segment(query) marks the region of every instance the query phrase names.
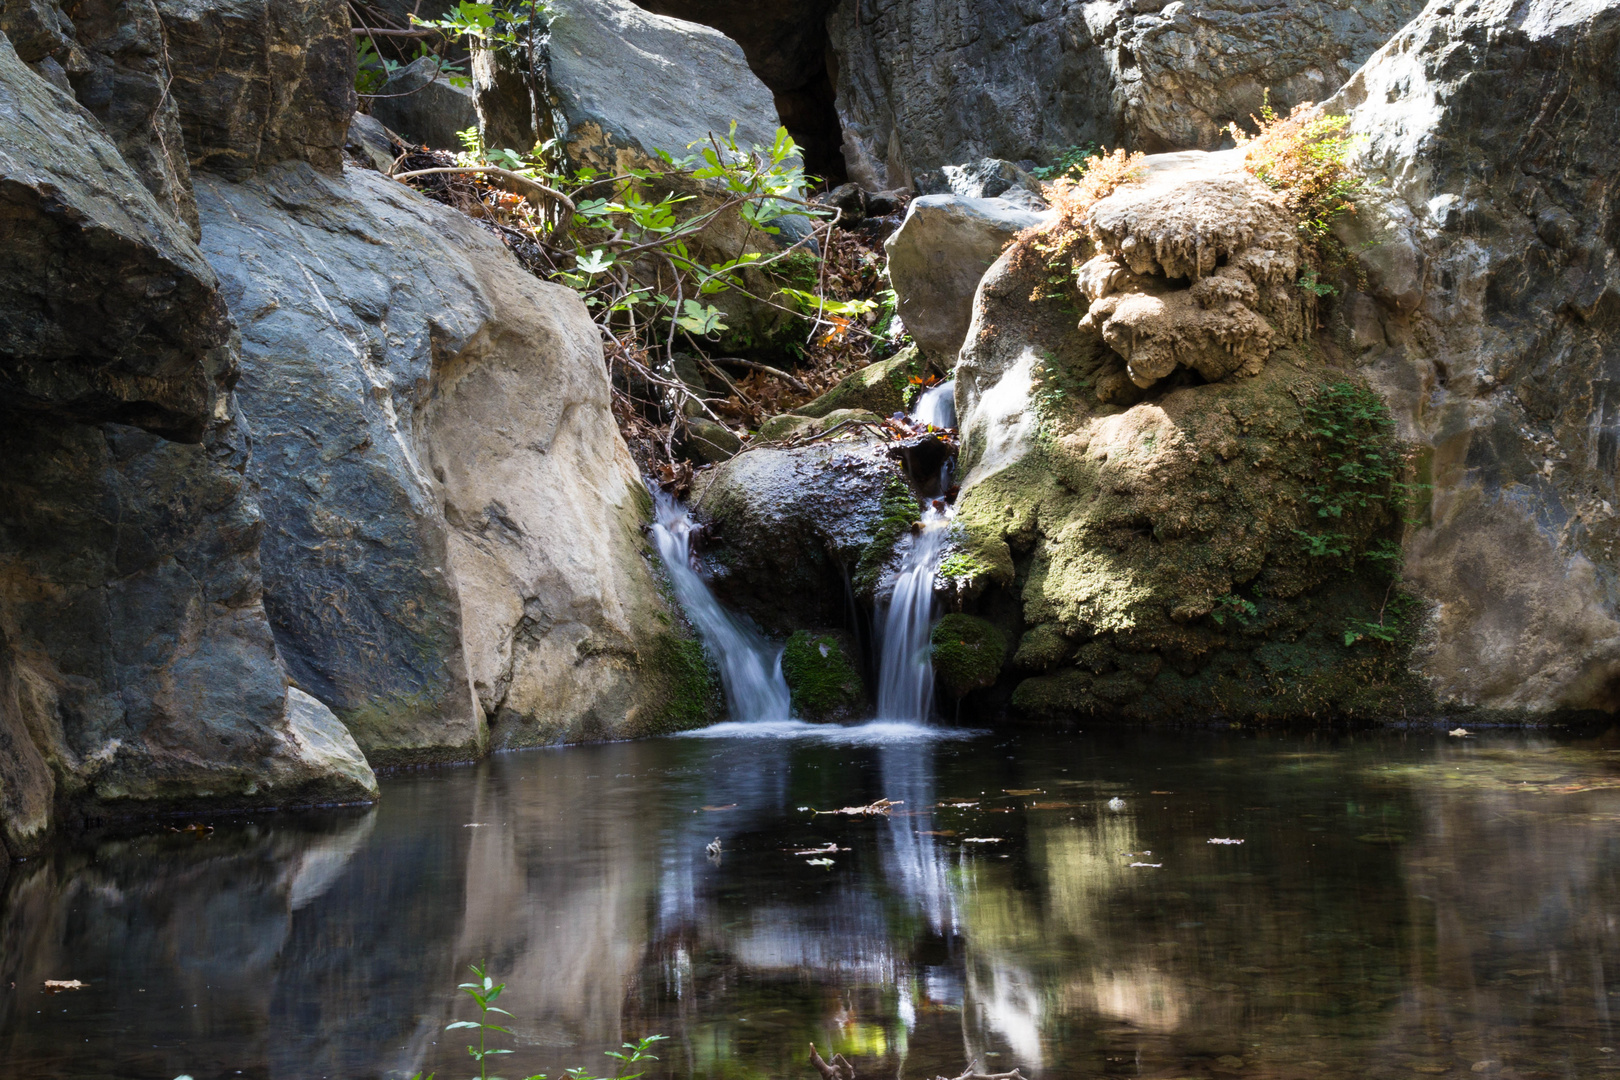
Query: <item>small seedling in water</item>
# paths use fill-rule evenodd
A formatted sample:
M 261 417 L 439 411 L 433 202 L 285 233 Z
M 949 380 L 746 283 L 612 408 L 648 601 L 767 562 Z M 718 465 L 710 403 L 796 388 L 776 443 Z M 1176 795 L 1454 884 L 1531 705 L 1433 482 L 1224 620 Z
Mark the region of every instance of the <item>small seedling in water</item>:
M 506 1017 L 513 1015 L 491 1004 L 504 991 L 504 984 L 495 984 L 481 965 L 474 964 L 469 966 L 478 981 L 460 984 L 458 988 L 473 997 L 482 1012 L 479 1021 L 457 1021 L 447 1025 L 446 1030 L 467 1029 L 477 1029 L 479 1033 L 478 1047 L 468 1046 L 468 1052 L 479 1065 L 480 1071 L 478 1080 L 489 1080 L 487 1058 L 497 1055 L 513 1053 L 505 1049 L 486 1049 L 486 1037 L 488 1032 L 493 1031 L 511 1035 L 511 1031 L 503 1026 L 488 1022 L 489 1013 L 498 1013 Z

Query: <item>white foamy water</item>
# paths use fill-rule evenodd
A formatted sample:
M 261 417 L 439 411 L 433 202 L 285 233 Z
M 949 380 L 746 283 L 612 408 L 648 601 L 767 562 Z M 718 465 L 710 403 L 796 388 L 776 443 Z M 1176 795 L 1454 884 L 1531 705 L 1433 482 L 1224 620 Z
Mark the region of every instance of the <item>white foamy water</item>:
M 953 378 L 923 392 L 916 400 L 912 417 L 915 422 L 927 424 L 939 429 L 956 428 L 956 414 L 954 401 L 955 383 Z
M 669 572 L 679 604 L 718 663 L 730 715 L 738 722 L 788 721 L 791 715 L 790 693 L 781 672 L 781 650 L 738 620 L 720 604 L 691 564 L 690 542 L 693 525 L 686 507 L 662 491 L 654 490 L 655 519 L 651 534 Z
M 967 739 L 983 733 L 965 729 L 943 729 L 917 723 L 888 720 L 875 720 L 856 725 L 818 724 L 795 720 L 779 720 L 747 723 L 725 722 L 698 729 L 673 733 L 669 738 L 810 740 L 819 742 L 855 745 L 874 745 L 909 742 Z

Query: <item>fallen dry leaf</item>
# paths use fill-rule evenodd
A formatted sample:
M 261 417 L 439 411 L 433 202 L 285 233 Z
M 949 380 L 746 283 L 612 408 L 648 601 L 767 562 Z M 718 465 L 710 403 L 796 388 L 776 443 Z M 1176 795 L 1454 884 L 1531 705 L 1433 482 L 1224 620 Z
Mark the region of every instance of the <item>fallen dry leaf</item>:
M 86 984 L 76 979 L 71 980 L 45 980 L 44 985 L 46 991 L 52 993 L 79 990 L 85 988 Z
M 854 806 L 825 811 L 816 811 L 817 814 L 839 814 L 852 816 L 873 815 L 887 815 L 891 808 L 904 805 L 904 800 L 881 799 L 864 806 Z

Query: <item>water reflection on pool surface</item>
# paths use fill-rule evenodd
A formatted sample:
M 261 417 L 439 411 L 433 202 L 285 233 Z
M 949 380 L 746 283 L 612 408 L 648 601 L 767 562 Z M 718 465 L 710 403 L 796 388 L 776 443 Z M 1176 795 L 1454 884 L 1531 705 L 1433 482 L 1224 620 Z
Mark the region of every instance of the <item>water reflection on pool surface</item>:
M 666 1034 L 652 1076 L 813 1078 L 806 1044 L 852 1056 L 862 1077 L 957 1075 L 969 1060 L 1038 1077 L 1594 1077 L 1620 1072 L 1611 1003 L 1620 1009 L 1620 740 L 1506 732 L 1461 740 L 1437 731 L 1314 737 L 1195 733 L 973 734 L 925 738 L 899 727 L 888 731 L 733 733 L 504 755 L 478 765 L 386 777 L 376 809 L 219 820 L 205 839 L 161 827 L 14 865 L 4 886 L 0 1076 L 65 1078 L 366 1078 L 470 1074 L 464 1036 L 443 1027 L 476 1011 L 453 988 L 480 959 L 506 984 L 518 1052 L 498 1062 L 507 1078 L 611 1064 L 600 1054 L 639 1034 Z M 46 995 L 45 979 L 82 979 L 86 989 Z M 883 800 L 888 814 L 824 813 Z

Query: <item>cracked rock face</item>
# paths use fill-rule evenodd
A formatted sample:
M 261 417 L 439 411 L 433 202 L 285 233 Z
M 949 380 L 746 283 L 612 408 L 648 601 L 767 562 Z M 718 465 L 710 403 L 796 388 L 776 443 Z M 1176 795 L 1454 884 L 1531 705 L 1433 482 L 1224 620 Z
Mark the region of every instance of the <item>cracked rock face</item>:
M 1149 157 L 1142 176 L 1099 201 L 1089 212 L 1088 231 L 1098 253 L 1077 270 L 1077 284 L 1091 304 L 1079 327 L 1122 358 L 1130 381 L 1144 390 L 1183 366 L 1210 381 L 1257 374 L 1276 345 L 1303 335 L 1303 300 L 1291 286 L 1300 272 L 1301 257 L 1292 216 L 1274 191 L 1242 170 L 1240 155 L 1191 153 Z

